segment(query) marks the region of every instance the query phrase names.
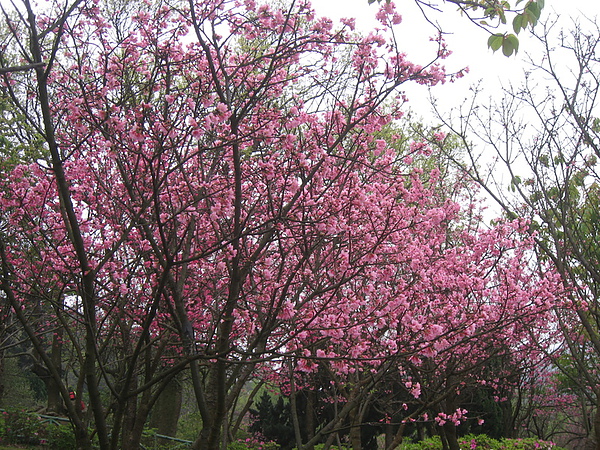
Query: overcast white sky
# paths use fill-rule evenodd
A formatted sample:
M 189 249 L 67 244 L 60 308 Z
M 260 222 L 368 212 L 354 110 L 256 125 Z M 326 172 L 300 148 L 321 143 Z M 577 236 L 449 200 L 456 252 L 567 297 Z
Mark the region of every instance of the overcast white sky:
M 443 109 L 449 109 L 469 95 L 469 87 L 481 80 L 491 96 L 499 90 L 499 80 L 506 84 L 511 83 L 518 85 L 527 67 L 527 54 L 539 54 L 539 48 L 525 30 L 519 35 L 521 46 L 517 56 L 506 58 L 500 52 L 494 53 L 487 48 L 488 33 L 462 17 L 453 5 L 445 5 L 445 12 L 436 14 L 431 10 L 430 18 L 439 22 L 448 34 L 445 39 L 453 53 L 444 63 L 448 71 L 452 72 L 466 66 L 471 70 L 468 76 L 454 83 L 434 88 L 432 92 Z M 402 15 L 403 21 L 395 31 L 400 34 L 404 50 L 415 63 L 426 62 L 428 56 L 435 52 L 435 45 L 429 42 L 429 37 L 435 34 L 433 27 L 425 21 L 414 0 L 395 0 L 397 11 Z M 377 26 L 378 22 L 373 18 L 378 8 L 377 4 L 369 5 L 367 0 L 313 0 L 313 5 L 319 15 L 326 15 L 335 20 L 341 17 L 356 17 L 358 29 L 367 29 Z M 600 17 L 600 0 L 546 0 L 546 5 L 542 13 L 542 19 L 558 20 L 561 25 L 568 28 L 571 23 L 571 17 L 578 18 L 584 21 L 588 18 Z M 410 107 L 425 119 L 430 115 L 427 89 L 414 86 L 406 87 L 410 100 Z M 443 0 L 431 1 L 443 6 Z

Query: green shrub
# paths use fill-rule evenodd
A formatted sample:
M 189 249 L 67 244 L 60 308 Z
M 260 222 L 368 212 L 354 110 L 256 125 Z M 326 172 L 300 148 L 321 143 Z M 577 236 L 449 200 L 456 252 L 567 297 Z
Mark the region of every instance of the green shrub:
M 402 445 L 401 448 L 403 450 L 435 450 L 442 449 L 442 444 L 439 436 L 434 436 L 425 440 L 414 443 L 410 443 L 408 442 Z
M 196 439 L 201 430 L 202 426 L 202 422 L 201 417 L 199 412 L 194 412 L 182 416 L 178 422 L 177 433 L 177 437 L 181 439 L 193 441 Z
M 22 410 L 14 410 L 10 411 L 4 411 L 3 416 L 4 420 L 3 441 L 12 444 L 38 444 L 41 439 L 45 438 L 45 428 L 39 417 Z
M 349 450 L 352 448 L 349 446 L 344 446 L 346 445 L 338 446 L 333 445 L 329 447 L 329 450 Z M 318 444 L 314 445 L 314 449 L 317 450 L 322 450 L 325 448 L 325 444 L 321 443 L 322 444 Z M 295 446 L 293 450 L 299 450 Z
M 495 450 L 501 448 L 499 441 L 490 437 L 485 434 L 475 435 L 469 434 L 458 440 L 462 448 L 469 449 L 474 448 L 480 450 Z
M 533 438 L 517 439 L 508 439 L 496 440 L 484 434 L 480 435 L 468 435 L 458 439 L 461 450 L 564 450 L 552 443 Z M 402 450 L 442 450 L 442 445 L 439 435 L 416 443 L 405 443 L 399 448 Z
M 342 445 L 341 447 L 336 446 L 332 446 L 331 445 L 330 450 L 347 450 L 351 448 L 352 447 L 347 447 Z M 315 450 L 323 450 L 325 446 L 324 444 L 318 444 L 314 446 Z
M 46 445 L 53 450 L 71 450 L 76 448 L 76 441 L 74 431 L 72 427 L 68 425 L 62 425 L 50 424 L 46 426 L 47 434 Z
M 523 439 L 503 439 L 500 441 L 500 445 L 499 449 L 516 450 L 564 450 L 550 442 L 544 441 L 534 438 L 525 438 Z
M 247 439 L 243 441 L 234 441 L 227 446 L 228 450 L 277 450 L 280 448 L 279 445 L 273 442 L 262 442 L 252 439 Z

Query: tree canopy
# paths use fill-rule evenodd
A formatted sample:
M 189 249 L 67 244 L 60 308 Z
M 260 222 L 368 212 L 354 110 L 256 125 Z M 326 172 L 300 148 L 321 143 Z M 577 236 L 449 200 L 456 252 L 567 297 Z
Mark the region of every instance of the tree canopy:
M 516 217 L 484 227 L 472 198 L 474 184 L 448 166 L 444 151 L 458 151 L 456 139 L 436 129 L 427 131 L 429 140 L 403 131 L 404 83 L 435 86 L 447 79 L 441 60 L 449 56 L 444 45 L 420 62 L 409 61 L 390 29 L 400 21 L 393 4 L 383 4 L 377 16 L 383 26 L 367 34 L 356 33 L 350 20 L 337 24 L 316 15 L 307 1 L 273 4 L 237 0 L 129 2 L 119 11 L 117 2 L 77 2 L 40 8 L 25 0 L 22 8 L 5 14 L 6 37 L 0 50 L 4 129 L 19 123 L 19 133 L 4 135 L 9 145 L 0 165 L 0 281 L 6 314 L 13 316 L 49 391 L 49 406 L 68 414 L 79 448 L 91 449 L 96 437 L 102 449 L 139 448 L 145 427 L 163 394 L 185 379 L 202 422 L 192 448 L 216 450 L 229 440 L 264 383 L 277 387 L 288 399 L 296 447 L 311 450 L 318 442 L 330 447 L 347 425 L 350 444 L 359 449 L 367 438 L 361 431 L 369 413 L 395 419 L 385 433 L 389 449 L 402 442 L 408 424 L 419 422 L 438 427 L 448 448 L 458 449 L 456 426 L 470 419 L 464 404 L 480 386 L 499 399 L 544 354 L 535 336 L 552 336 L 555 312 L 563 300 L 563 280 L 549 264 L 537 259 L 529 222 Z M 242 407 L 243 392 L 253 384 L 257 387 Z M 332 405 L 325 414 L 318 414 L 317 403 Z

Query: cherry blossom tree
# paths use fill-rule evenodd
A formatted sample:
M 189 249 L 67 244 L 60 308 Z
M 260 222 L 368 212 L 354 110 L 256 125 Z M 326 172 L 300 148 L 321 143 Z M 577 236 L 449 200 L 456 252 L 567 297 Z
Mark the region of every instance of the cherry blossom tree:
M 420 65 L 408 61 L 389 30 L 401 21 L 392 4 L 385 4 L 377 15 L 382 27 L 365 36 L 354 32 L 352 19 L 335 26 L 328 18 L 317 18 L 304 0 L 278 6 L 230 0 L 141 3 L 127 5 L 128 17 L 111 14 L 111 4 L 81 2 L 38 9 L 26 0 L 21 11 L 5 15 L 10 38 L 4 50 L 8 62 L 17 50 L 17 63 L 3 69 L 3 90 L 32 131 L 30 144 L 41 135 L 44 149 L 40 157 L 4 170 L 1 185 L 1 289 L 66 405 L 80 448 L 92 448 L 88 416 L 102 448 L 139 448 L 144 425 L 160 395 L 182 371 L 189 373 L 203 427 L 193 448 L 218 449 L 227 438 L 227 418 L 247 381 L 271 363 L 296 372 L 310 372 L 318 360 L 326 360 L 338 375 L 358 374 L 359 389 L 330 426 L 352 414 L 376 382 L 398 364 L 399 358 L 427 359 L 478 337 L 478 325 L 500 335 L 500 323 L 515 330 L 514 305 L 521 304 L 525 316 L 540 313 L 553 301 L 552 275 L 534 282 L 522 257 L 528 242 L 518 243 L 509 236 L 521 227 L 520 223 L 502 225 L 488 235 L 466 229 L 454 243 L 448 232 L 457 217 L 459 204 L 436 194 L 441 172 L 412 166 L 412 158 L 431 149 L 418 141 L 411 144 L 412 155 L 400 154 L 389 139 L 379 138 L 384 127 L 402 116 L 402 84 L 410 81 L 433 86 L 446 78 L 438 60 L 448 55 L 442 41 L 430 61 Z M 66 376 L 52 353 L 53 341 L 72 362 Z M 35 325 L 28 314 L 35 303 L 43 305 L 45 323 Z M 80 400 L 85 393 L 91 415 L 83 414 Z M 69 388 L 75 389 L 76 401 L 69 400 Z
M 63 339 L 78 359 L 75 382 L 78 397 L 85 387 L 102 447 L 136 446 L 148 413 L 162 388 L 180 371 L 189 367 L 204 427 L 197 446 L 217 448 L 224 418 L 258 361 L 287 350 L 292 315 L 318 316 L 334 305 L 335 293 L 364 269 L 368 257 L 395 228 L 371 221 L 369 229 L 351 222 L 390 215 L 396 203 L 388 195 L 403 186 L 387 187 L 393 153 L 384 142 L 374 142 L 372 134 L 400 113 L 397 87 L 409 80 L 433 85 L 445 77 L 438 65 L 420 66 L 408 62 L 382 31 L 365 37 L 354 34 L 350 20 L 336 30 L 327 19 L 317 19 L 303 2 L 284 8 L 219 2 L 183 5 L 141 4 L 131 17 L 126 34 L 103 16 L 101 4 L 77 4 L 36 14 L 26 1 L 26 13 L 7 23 L 17 43 L 28 33 L 29 45 L 20 49 L 34 72 L 5 70 L 5 91 L 46 143 L 51 157 L 14 168 L 2 189 L 6 228 L 2 249 L 3 289 L 31 340 L 57 384 L 74 423 L 80 446 L 90 446 L 83 415 L 68 397 L 68 386 L 47 350 L 52 327 L 34 329 L 25 314 L 33 297 L 54 309 L 53 324 L 60 324 Z M 399 16 L 388 7 L 378 16 L 385 25 L 399 22 Z M 101 383 L 109 389 L 111 401 L 105 405 L 99 391 Z M 113 425 L 109 442 L 106 412 L 111 412 Z M 380 187 L 364 193 L 366 182 Z M 337 218 L 344 210 L 348 223 Z
M 515 373 L 501 370 L 482 372 L 481 367 L 502 356 L 514 368 L 531 364 L 537 349 L 531 345 L 531 333 L 552 333 L 550 312 L 560 290 L 560 281 L 551 271 L 545 276 L 539 276 L 533 258 L 532 239 L 525 234 L 526 224 L 518 222 L 500 225 L 489 231 L 482 230 L 480 217 L 467 207 L 462 211 L 449 195 L 463 201 L 471 197 L 469 186 L 447 173 L 443 179 L 430 147 L 414 140 L 406 149 L 398 151 L 397 167 L 407 172 L 411 188 L 422 194 L 408 204 L 426 215 L 413 216 L 415 221 L 399 234 L 387 237 L 387 251 L 380 262 L 371 254 L 371 266 L 343 288 L 332 314 L 307 319 L 322 325 L 312 330 L 303 324 L 301 315 L 294 315 L 295 328 L 300 330 L 300 341 L 287 344 L 294 356 L 272 364 L 268 380 L 278 382 L 290 398 L 293 414 L 297 396 L 316 397 L 311 392 L 328 392 L 328 401 L 337 405 L 336 414 L 326 423 L 307 420 L 295 419 L 297 445 L 304 442 L 307 449 L 320 440 L 333 443 L 342 424 L 349 430 L 353 448 L 360 448 L 360 429 L 364 415 L 378 392 L 386 389 L 385 382 L 391 378 L 403 385 L 416 407 L 390 413 L 398 417 L 396 438 L 387 439 L 390 449 L 401 443 L 405 426 L 412 421 L 433 421 L 438 411 L 444 418 L 437 421 L 452 433 L 456 422 L 465 420 L 456 392 L 475 386 L 494 386 L 499 391 L 508 383 L 499 381 Z M 332 392 L 314 383 L 323 377 L 315 373 L 327 373 Z M 452 143 L 441 133 L 437 133 L 437 140 Z M 455 448 L 458 444 L 455 435 L 449 438 Z

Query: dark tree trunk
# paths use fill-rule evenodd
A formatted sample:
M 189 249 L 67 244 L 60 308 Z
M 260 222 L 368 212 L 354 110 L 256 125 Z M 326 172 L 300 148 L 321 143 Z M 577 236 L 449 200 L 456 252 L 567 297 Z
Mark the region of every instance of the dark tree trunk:
M 395 434 L 393 425 L 389 423 L 386 423 L 384 428 L 385 440 L 385 447 L 386 449 L 390 447 L 391 446 L 394 439 Z
M 51 375 L 48 369 L 43 364 L 36 360 L 31 368 L 31 372 L 35 374 L 44 384 L 47 394 L 47 401 L 46 410 L 49 412 L 63 414 L 65 410 L 62 398 L 59 391 L 60 387 Z M 54 359 L 54 353 L 50 356 Z
M 47 392 L 47 411 L 61 414 L 64 413 L 64 407 L 62 397 L 60 391 L 60 387 L 49 373 L 46 384 Z M 63 343 L 62 345 L 63 331 L 61 327 L 54 333 L 51 352 L 51 358 L 58 372 L 62 374 L 62 351 Z
M 177 378 L 173 378 L 167 385 L 158 398 L 151 412 L 150 428 L 156 429 L 158 434 L 175 437 L 177 429 L 182 403 L 182 387 L 180 382 Z
M 444 433 L 449 450 L 461 450 L 457 439 L 456 426 L 451 422 L 446 422 L 443 426 Z
M 143 448 L 141 446 L 144 428 L 149 411 L 147 403 L 148 399 L 143 398 L 141 403 L 138 407 L 137 413 L 131 429 L 124 433 L 124 439 L 122 448 L 133 449 Z
M 351 446 L 353 450 L 362 450 L 361 429 L 361 419 L 359 411 L 358 412 L 359 407 L 357 406 L 350 412 L 349 416 L 351 428 L 350 429 L 350 440 Z
M 316 393 L 309 389 L 306 393 L 306 420 L 305 424 L 306 436 L 306 441 L 309 442 L 315 435 L 316 420 L 315 416 L 316 400 Z M 314 446 L 306 446 L 306 450 L 313 450 Z
M 595 446 L 596 450 L 600 450 L 600 397 L 597 397 L 596 404 L 597 402 L 596 409 L 596 410 L 594 418 L 594 428 Z

